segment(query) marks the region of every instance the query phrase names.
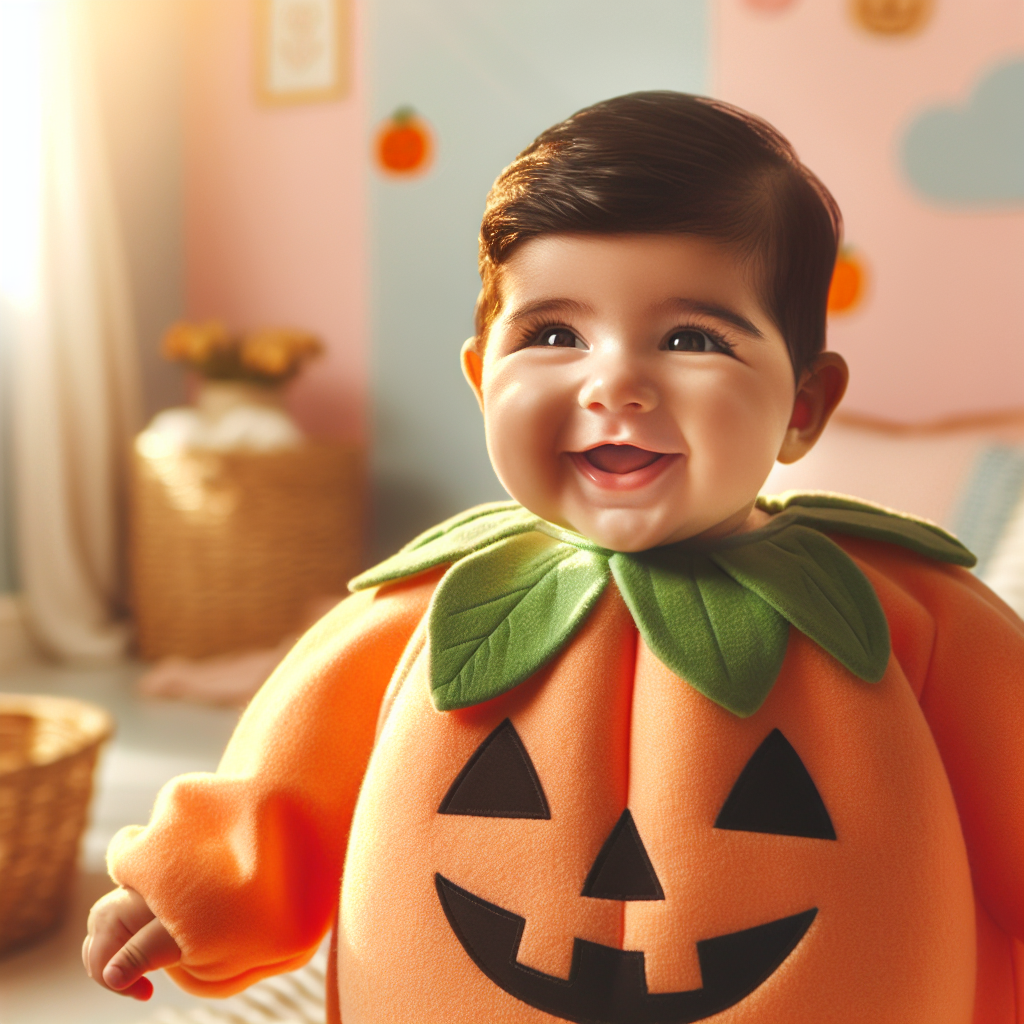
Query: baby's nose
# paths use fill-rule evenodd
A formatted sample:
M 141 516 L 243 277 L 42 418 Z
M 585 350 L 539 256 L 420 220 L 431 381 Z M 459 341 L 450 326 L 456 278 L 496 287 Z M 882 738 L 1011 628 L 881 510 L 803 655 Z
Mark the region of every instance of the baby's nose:
M 579 403 L 583 408 L 593 411 L 624 412 L 649 412 L 658 405 L 658 393 L 654 383 L 644 375 L 640 368 L 628 360 L 616 359 L 602 360 L 582 386 L 579 395 Z

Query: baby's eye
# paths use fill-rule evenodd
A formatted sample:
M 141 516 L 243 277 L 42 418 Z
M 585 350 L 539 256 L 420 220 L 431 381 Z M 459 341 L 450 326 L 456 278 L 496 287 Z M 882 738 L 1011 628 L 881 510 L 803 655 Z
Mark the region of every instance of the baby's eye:
M 712 352 L 727 353 L 731 352 L 731 347 L 724 341 L 703 330 L 695 328 L 687 328 L 673 333 L 667 340 L 666 347 L 669 351 L 684 352 Z
M 585 348 L 586 347 L 582 340 L 577 337 L 574 332 L 566 328 L 547 328 L 540 332 L 532 344 L 544 347 Z

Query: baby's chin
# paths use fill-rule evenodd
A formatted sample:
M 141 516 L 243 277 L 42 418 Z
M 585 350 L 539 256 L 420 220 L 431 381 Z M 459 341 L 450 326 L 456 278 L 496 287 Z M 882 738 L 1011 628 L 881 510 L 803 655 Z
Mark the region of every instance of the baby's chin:
M 567 524 L 575 531 L 600 546 L 610 550 L 629 553 L 645 550 L 694 536 L 707 528 L 706 524 L 696 523 L 690 528 L 689 524 L 666 520 L 655 511 L 646 509 L 616 508 L 568 509 Z
M 768 517 L 762 512 L 753 508 L 753 500 L 723 519 L 723 513 L 685 518 L 668 515 L 664 509 L 619 507 L 605 508 L 571 502 L 561 510 L 561 515 L 545 515 L 541 509 L 530 509 L 552 522 L 570 529 L 603 548 L 624 553 L 636 552 L 695 538 L 716 539 L 762 526 Z

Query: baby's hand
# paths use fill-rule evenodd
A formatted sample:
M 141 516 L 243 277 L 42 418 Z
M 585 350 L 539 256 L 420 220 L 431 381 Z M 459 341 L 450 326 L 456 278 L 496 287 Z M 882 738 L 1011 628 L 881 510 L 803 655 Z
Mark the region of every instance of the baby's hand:
M 88 920 L 88 934 L 83 943 L 82 956 L 88 975 L 107 989 L 142 1000 L 149 1000 L 153 991 L 153 984 L 143 976 L 146 972 L 175 964 L 181 956 L 179 947 L 139 893 L 123 886 L 105 895 L 91 909 Z

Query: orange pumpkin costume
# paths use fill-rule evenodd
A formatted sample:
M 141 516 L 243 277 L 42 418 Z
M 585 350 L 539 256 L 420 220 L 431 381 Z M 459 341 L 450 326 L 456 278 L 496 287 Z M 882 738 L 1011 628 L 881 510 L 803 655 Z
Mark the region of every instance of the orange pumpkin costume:
M 887 621 L 892 650 L 876 683 L 865 682 L 801 630 L 788 625 L 781 669 L 758 709 L 742 718 L 681 680 L 652 651 L 618 575 L 594 598 L 572 636 L 543 667 L 488 699 L 440 712 L 432 705 L 428 607 L 446 571 L 441 565 L 349 598 L 305 636 L 247 709 L 216 774 L 183 776 L 161 792 L 150 825 L 119 832 L 108 855 L 112 877 L 140 892 L 183 949 L 175 980 L 199 994 L 231 994 L 263 976 L 301 965 L 336 919 L 337 990 L 329 994 L 331 1021 L 366 1022 L 692 1021 L 1007 1024 L 1021 1021 L 1024 965 L 1024 776 L 1022 766 L 1024 624 L 968 572 L 897 544 L 839 532 L 830 535 L 870 583 Z

